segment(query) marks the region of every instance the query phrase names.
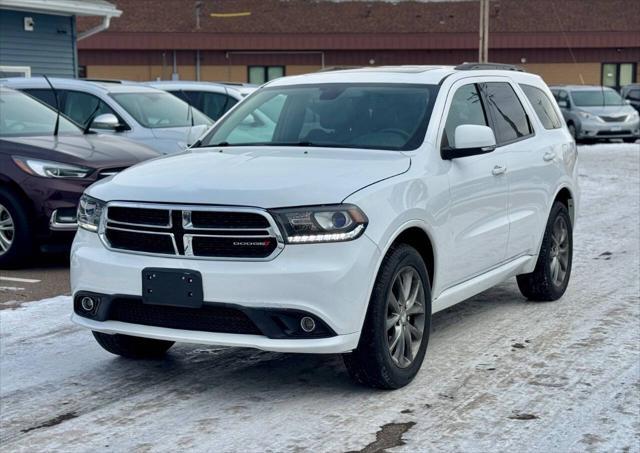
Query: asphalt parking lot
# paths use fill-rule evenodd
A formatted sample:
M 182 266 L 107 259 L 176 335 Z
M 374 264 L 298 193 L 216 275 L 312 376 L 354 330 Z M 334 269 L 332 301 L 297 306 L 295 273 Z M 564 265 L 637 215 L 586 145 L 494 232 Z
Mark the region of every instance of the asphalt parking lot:
M 38 256 L 31 267 L 15 270 L 0 270 L 0 309 L 14 306 L 24 302 L 38 300 L 59 295 L 69 294 L 69 259 L 68 254 L 56 254 Z
M 572 279 L 565 297 L 554 303 L 527 303 L 521 296 L 512 280 L 436 315 L 426 360 L 413 384 L 393 392 L 376 391 L 351 384 L 338 356 L 290 355 L 243 349 L 177 344 L 163 361 L 134 362 L 110 355 L 96 345 L 89 332 L 70 324 L 70 298 L 65 295 L 39 300 L 40 288 L 67 277 L 63 264 L 48 263 L 44 268 L 1 274 L 41 280 L 31 286 L 24 282 L 23 303 L 9 303 L 0 313 L 0 443 L 5 451 L 175 451 L 189 449 L 196 451 L 295 452 L 457 451 L 640 452 L 640 145 L 611 145 L 580 147 L 581 214 L 575 233 L 575 258 Z

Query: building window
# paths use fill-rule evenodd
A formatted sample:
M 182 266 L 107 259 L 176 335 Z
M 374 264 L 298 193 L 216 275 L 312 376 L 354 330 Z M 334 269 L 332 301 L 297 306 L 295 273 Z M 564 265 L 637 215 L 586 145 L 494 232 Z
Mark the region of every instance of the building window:
M 87 78 L 87 67 L 84 65 L 79 65 L 78 68 L 78 78 L 85 79 L 83 78 Z
M 636 63 L 602 63 L 602 77 L 601 75 L 602 85 L 618 90 L 623 86 L 636 82 Z
M 0 78 L 19 77 L 31 77 L 31 68 L 24 66 L 0 66 Z
M 277 78 L 285 76 L 285 70 L 284 66 L 248 66 L 248 82 L 251 83 L 260 85 Z

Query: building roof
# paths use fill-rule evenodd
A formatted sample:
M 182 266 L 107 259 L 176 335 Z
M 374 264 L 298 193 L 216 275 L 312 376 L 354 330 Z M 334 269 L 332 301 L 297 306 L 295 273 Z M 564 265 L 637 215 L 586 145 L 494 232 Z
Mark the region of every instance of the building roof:
M 212 50 L 271 49 L 308 50 L 352 49 L 467 49 L 477 47 L 479 14 L 479 1 L 391 1 L 273 0 L 231 0 L 223 1 L 166 0 L 159 8 L 157 0 L 113 0 L 123 12 L 122 17 L 112 20 L 110 30 L 82 41 L 79 49 L 207 49 Z M 633 14 L 623 14 L 630 9 L 628 0 L 535 0 L 492 0 L 490 18 L 491 48 L 555 47 L 559 45 L 588 48 L 615 47 L 640 47 L 640 23 Z M 81 18 L 78 22 L 79 31 L 95 25 L 95 19 Z M 196 4 L 200 5 L 199 22 L 196 13 Z
M 439 1 L 425 2 L 411 1 L 395 2 L 304 0 L 236 0 L 200 2 L 200 29 L 197 28 L 195 0 L 175 0 L 159 2 L 155 0 L 113 0 L 124 14 L 112 23 L 109 33 L 126 32 L 267 33 L 448 33 L 478 32 L 479 1 Z M 635 15 L 630 13 L 628 0 L 540 0 L 532 1 L 514 0 L 492 0 L 490 14 L 491 32 L 537 32 L 614 31 L 640 31 L 640 23 Z
M 102 16 L 117 17 L 121 15 L 122 11 L 117 9 L 112 3 L 104 0 L 0 0 L 0 8 L 9 8 L 44 13 L 49 13 L 82 16 Z

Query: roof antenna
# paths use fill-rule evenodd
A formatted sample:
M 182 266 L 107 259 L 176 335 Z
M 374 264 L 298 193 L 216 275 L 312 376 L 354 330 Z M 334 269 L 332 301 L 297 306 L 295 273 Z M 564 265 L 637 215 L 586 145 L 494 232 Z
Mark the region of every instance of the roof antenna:
M 43 75 L 43 76 L 50 87 L 54 95 L 56 106 L 57 115 L 55 124 L 53 134 L 54 137 L 58 136 L 59 125 L 60 115 L 60 108 L 58 95 L 56 90 L 52 84 L 47 76 L 48 75 Z

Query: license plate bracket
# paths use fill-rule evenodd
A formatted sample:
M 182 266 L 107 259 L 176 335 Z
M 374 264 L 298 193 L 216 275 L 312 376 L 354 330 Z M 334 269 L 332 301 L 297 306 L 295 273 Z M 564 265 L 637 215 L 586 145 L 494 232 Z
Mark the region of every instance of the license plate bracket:
M 201 273 L 197 271 L 184 269 L 185 270 L 158 268 L 144 268 L 142 271 L 142 300 L 144 304 L 173 306 L 177 307 L 200 308 L 203 303 L 203 289 Z

